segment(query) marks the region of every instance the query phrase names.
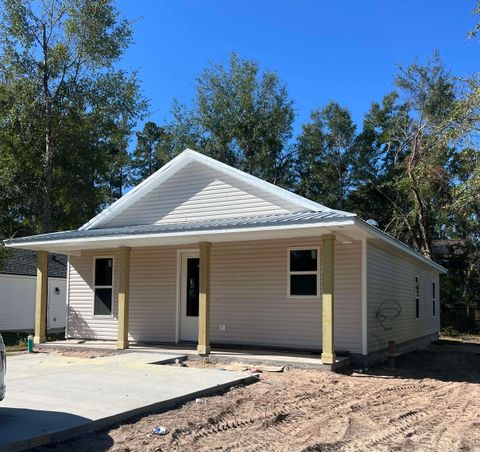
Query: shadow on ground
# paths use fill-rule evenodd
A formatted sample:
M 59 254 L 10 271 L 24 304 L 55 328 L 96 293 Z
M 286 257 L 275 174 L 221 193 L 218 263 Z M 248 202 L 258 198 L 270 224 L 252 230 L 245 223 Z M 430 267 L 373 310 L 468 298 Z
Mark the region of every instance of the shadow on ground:
M 33 410 L 24 408 L 0 407 L 0 451 L 5 450 L 22 450 L 39 444 L 47 439 L 45 433 L 54 430 L 61 430 L 67 428 L 75 428 L 87 422 L 90 422 L 90 419 L 69 413 L 63 412 L 39 410 Z M 110 447 L 113 443 L 110 437 L 107 437 L 102 445 L 106 448 Z M 47 436 L 54 439 L 56 435 L 54 433 Z
M 416 379 L 422 379 L 426 378 L 449 382 L 457 382 L 480 383 L 480 344 L 464 344 L 460 342 L 439 341 L 431 345 L 430 350 L 412 352 L 401 356 L 396 360 L 396 366 L 395 370 L 386 369 L 385 364 L 374 366 L 364 372 L 370 376 L 403 378 Z

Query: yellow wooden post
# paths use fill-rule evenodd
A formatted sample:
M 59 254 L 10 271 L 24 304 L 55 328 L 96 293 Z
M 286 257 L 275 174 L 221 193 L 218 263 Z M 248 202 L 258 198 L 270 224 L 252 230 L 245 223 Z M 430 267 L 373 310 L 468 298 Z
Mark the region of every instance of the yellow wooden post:
M 322 309 L 323 313 L 322 334 L 322 352 L 321 359 L 324 364 L 335 364 L 334 333 L 334 253 L 335 235 L 331 234 L 322 236 L 322 252 L 323 256 L 322 265 Z
M 46 342 L 47 314 L 48 290 L 48 251 L 37 251 L 37 268 L 36 291 L 35 323 L 34 343 L 38 344 Z
M 210 255 L 211 243 L 207 242 L 200 242 L 199 245 L 200 254 L 199 285 L 199 308 L 198 331 L 198 342 L 197 351 L 199 355 L 208 356 L 210 352 L 210 339 L 209 335 L 210 311 Z
M 129 293 L 130 271 L 130 247 L 120 247 L 119 252 L 119 282 L 118 305 L 118 326 L 117 349 L 127 349 L 129 346 L 128 338 L 129 322 Z

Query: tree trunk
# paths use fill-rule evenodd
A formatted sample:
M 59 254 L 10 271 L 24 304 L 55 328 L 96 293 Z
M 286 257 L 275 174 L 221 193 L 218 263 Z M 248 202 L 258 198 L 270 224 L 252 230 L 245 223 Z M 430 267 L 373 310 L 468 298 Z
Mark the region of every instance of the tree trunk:
M 431 234 L 429 216 L 420 192 L 415 171 L 416 156 L 419 151 L 418 148 L 419 144 L 418 141 L 418 137 L 416 137 L 412 148 L 412 152 L 407 161 L 407 174 L 411 182 L 411 188 L 418 211 L 418 217 L 420 240 L 418 250 L 428 258 L 432 258 L 432 251 Z
M 51 228 L 51 206 L 52 190 L 53 168 L 53 156 L 52 133 L 51 124 L 52 100 L 50 95 L 49 86 L 48 48 L 45 23 L 42 30 L 43 43 L 42 42 L 44 62 L 43 67 L 43 83 L 45 132 L 44 167 L 43 207 L 42 216 L 42 233 L 50 232 Z
M 53 155 L 51 141 L 51 130 L 47 125 L 45 133 L 45 143 L 44 166 L 44 180 L 43 201 L 42 224 L 42 233 L 50 232 L 51 228 L 51 204 L 52 190 L 53 168 Z
M 422 199 L 418 189 L 414 186 L 412 189 L 414 193 L 415 198 L 418 208 L 419 226 L 421 238 L 420 250 L 427 258 L 432 258 L 432 248 L 430 228 L 430 224 L 426 210 Z M 412 180 L 415 185 L 416 179 L 412 176 Z

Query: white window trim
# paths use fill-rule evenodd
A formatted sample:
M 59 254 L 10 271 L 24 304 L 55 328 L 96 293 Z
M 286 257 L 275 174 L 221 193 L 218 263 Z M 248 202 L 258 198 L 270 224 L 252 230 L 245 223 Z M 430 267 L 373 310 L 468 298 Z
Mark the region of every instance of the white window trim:
M 414 306 L 415 312 L 415 319 L 418 320 L 420 319 L 420 277 L 416 274 L 414 281 L 414 292 L 415 308 Z M 417 299 L 418 301 L 418 317 L 417 314 L 417 308 L 416 310 L 417 303 Z M 418 286 L 418 297 L 417 294 L 417 284 Z
M 287 248 L 287 298 L 294 299 L 319 299 L 321 295 L 320 280 L 320 247 L 312 246 L 303 246 L 299 247 L 291 247 Z M 290 251 L 308 251 L 311 250 L 317 250 L 317 271 L 290 271 Z M 291 290 L 290 275 L 311 275 L 316 273 L 317 279 L 317 295 L 291 295 Z
M 99 319 L 114 319 L 115 289 L 115 257 L 112 255 L 101 255 L 99 256 L 93 256 L 92 283 L 92 318 Z M 95 308 L 95 288 L 112 288 L 111 315 L 96 315 L 94 310 Z M 95 281 L 96 259 L 112 259 L 112 285 L 106 286 L 102 285 L 96 286 Z
M 433 289 L 431 294 L 432 296 L 432 316 L 434 319 L 437 315 L 437 311 L 439 307 L 439 306 L 437 303 L 437 285 L 436 281 L 432 281 L 432 284 L 431 289 Z M 434 308 L 434 313 L 433 311 Z

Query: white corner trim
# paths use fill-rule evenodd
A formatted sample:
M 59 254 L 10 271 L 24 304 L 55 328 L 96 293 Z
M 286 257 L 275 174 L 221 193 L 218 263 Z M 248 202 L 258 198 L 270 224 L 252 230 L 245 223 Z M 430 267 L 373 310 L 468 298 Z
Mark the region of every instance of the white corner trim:
M 331 212 L 338 212 L 323 205 L 310 200 L 270 183 L 206 156 L 190 149 L 187 149 L 180 154 L 156 172 L 142 182 L 96 216 L 79 228 L 79 230 L 91 229 L 99 226 L 105 222 L 110 220 L 117 216 L 139 199 L 163 183 L 190 163 L 197 162 L 223 173 L 265 192 L 291 203 L 303 209 L 316 211 Z
M 180 297 L 181 285 L 181 267 L 182 251 L 177 249 L 176 264 L 176 296 L 175 301 L 176 299 L 175 310 L 175 343 L 178 344 L 180 336 L 180 305 L 181 301 Z
M 67 267 L 66 288 L 66 310 L 65 335 L 65 339 L 69 339 L 68 335 L 69 313 L 69 303 L 70 295 L 69 297 L 70 287 L 70 255 L 67 255 Z
M 362 292 L 361 296 L 362 314 L 362 355 L 368 355 L 368 303 L 367 280 L 368 275 L 367 270 L 367 239 L 363 237 L 362 242 L 362 270 Z

